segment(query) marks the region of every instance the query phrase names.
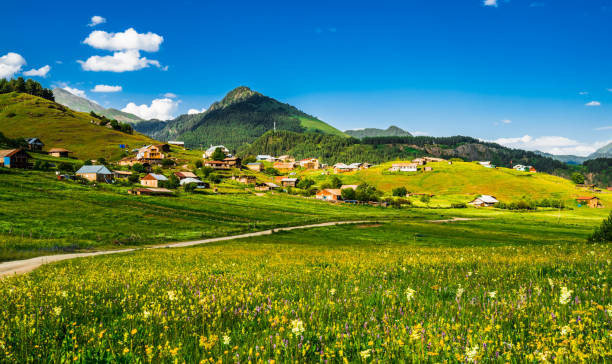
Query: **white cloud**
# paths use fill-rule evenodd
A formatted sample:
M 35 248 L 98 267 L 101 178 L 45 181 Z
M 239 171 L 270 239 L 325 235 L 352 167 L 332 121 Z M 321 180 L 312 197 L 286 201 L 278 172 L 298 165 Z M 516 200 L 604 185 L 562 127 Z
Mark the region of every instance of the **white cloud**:
M 90 71 L 101 71 L 120 72 L 140 70 L 141 69 L 146 68 L 152 65 L 165 70 L 168 67 L 162 67 L 157 60 L 150 60 L 145 57 L 140 57 L 139 51 L 135 50 L 130 50 L 123 52 L 116 52 L 111 56 L 91 56 L 85 61 L 78 61 L 81 65 L 83 70 Z
M 22 73 L 26 76 L 33 76 L 46 77 L 51 68 L 49 65 L 46 65 L 38 69 L 33 69 Z
M 486 6 L 490 6 L 497 7 L 498 5 L 497 0 L 484 0 L 484 5 Z
M 501 121 L 503 124 L 508 124 L 512 123 L 512 121 L 508 119 L 505 119 Z
M 195 109 L 191 108 L 193 109 L 189 109 L 187 113 L 189 115 L 197 114 L 202 113 L 206 111 L 206 108 L 202 108 L 201 110 Z
M 585 91 L 581 91 L 580 93 L 579 91 L 579 95 L 588 95 L 589 93 Z
M 598 131 L 607 130 L 612 130 L 612 126 L 605 126 L 596 128 L 594 129 Z
M 96 85 L 91 91 L 93 92 L 106 93 L 118 92 L 122 91 L 122 86 L 101 85 Z
M 584 105 L 592 107 L 593 106 L 600 106 L 601 104 L 600 102 L 596 101 L 592 101 L 587 103 Z
M 87 98 L 87 97 L 84 90 L 76 89 L 78 88 L 73 88 L 68 86 L 64 86 L 63 89 L 76 96 L 82 97 L 83 98 Z
M 163 42 L 163 37 L 151 32 L 145 33 L 139 33 L 132 28 L 130 28 L 123 32 L 111 33 L 103 31 L 92 31 L 89 35 L 83 42 L 94 48 L 112 51 L 138 50 L 150 52 L 157 52 L 161 43 Z
M 561 136 L 544 136 L 535 138 L 528 135 L 521 136 L 523 137 L 507 138 L 500 138 L 492 142 L 494 142 L 507 147 L 534 151 L 535 150 L 557 155 L 568 155 L 587 156 L 603 146 L 609 143 L 609 141 L 603 142 L 597 142 L 590 144 L 580 142 Z
M 19 54 L 10 52 L 0 58 L 0 79 L 5 78 L 7 79 L 12 78 L 13 75 L 21 71 L 22 66 L 26 64 L 25 59 Z
M 139 106 L 132 102 L 128 103 L 121 111 L 131 113 L 140 117 L 146 120 L 152 119 L 167 120 L 174 118 L 173 113 L 177 110 L 179 102 L 168 98 L 162 99 L 154 99 L 150 106 L 143 104 Z
M 169 92 L 167 93 L 165 93 L 164 96 L 166 98 L 177 98 L 177 95 L 173 93 Z
M 93 16 L 91 19 L 90 24 L 89 22 L 88 26 L 93 27 L 100 24 L 105 23 L 106 23 L 106 19 L 104 17 L 98 16 Z

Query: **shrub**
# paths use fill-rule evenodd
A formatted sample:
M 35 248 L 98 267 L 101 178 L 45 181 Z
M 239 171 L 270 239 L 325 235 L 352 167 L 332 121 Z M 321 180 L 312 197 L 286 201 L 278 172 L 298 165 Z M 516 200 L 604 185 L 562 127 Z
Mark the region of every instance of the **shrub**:
M 392 191 L 393 196 L 402 197 L 406 196 L 407 192 L 408 192 L 406 188 L 402 186 L 400 187 L 394 188 Z
M 341 195 L 343 200 L 355 200 L 356 198 L 356 193 L 354 189 L 350 188 L 346 188 L 341 190 Z
M 595 230 L 592 234 L 588 239 L 589 242 L 612 242 L 612 212 L 607 219 L 603 220 L 602 224 L 597 228 Z
M 280 173 L 277 169 L 270 167 L 268 167 L 263 170 L 263 172 L 264 174 L 272 176 L 278 176 L 282 175 Z
M 465 203 L 452 203 L 451 206 L 451 208 L 467 208 L 467 204 Z
M 58 165 L 58 170 L 68 172 L 72 172 L 74 171 L 73 166 L 74 165 L 64 162 L 63 162 Z
M 423 195 L 420 197 L 420 201 L 423 203 L 428 204 L 430 202 L 431 198 L 429 195 Z
M 336 188 L 336 189 L 341 187 L 343 183 L 341 179 L 337 176 L 333 175 L 335 176 L 332 176 L 329 182 L 331 188 Z
M 202 168 L 203 164 L 204 163 L 200 160 L 197 160 L 195 163 L 195 167 L 198 168 Z
M 185 184 L 184 187 L 185 192 L 193 192 L 195 191 L 197 187 L 197 183 L 187 183 L 189 184 Z
M 315 183 L 312 179 L 306 178 L 304 178 L 299 181 L 296 186 L 298 188 L 306 190 L 307 189 L 314 185 Z
M 142 164 L 138 163 L 135 163 L 132 167 L 131 166 L 132 170 L 138 173 L 145 173 L 146 169 L 145 168 Z
M 138 183 L 139 181 L 139 175 L 137 174 L 133 174 L 128 177 L 128 181 L 131 183 Z
M 571 177 L 572 181 L 576 184 L 584 184 L 585 180 L 584 176 L 580 173 L 578 172 L 574 172 Z
M 175 164 L 175 162 L 173 160 L 169 159 L 165 158 L 167 159 L 163 159 L 161 163 L 164 168 L 168 168 L 174 166 Z

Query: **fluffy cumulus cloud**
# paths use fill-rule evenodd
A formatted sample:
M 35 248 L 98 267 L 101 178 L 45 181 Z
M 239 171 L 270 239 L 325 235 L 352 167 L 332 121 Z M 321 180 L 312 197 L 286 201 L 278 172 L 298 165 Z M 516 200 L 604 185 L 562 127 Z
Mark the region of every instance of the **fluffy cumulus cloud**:
M 195 109 L 191 108 L 193 109 L 189 109 L 187 113 L 189 115 L 197 114 L 202 113 L 206 111 L 206 108 L 202 108 L 201 110 Z
M 109 93 L 118 92 L 122 91 L 122 86 L 101 85 L 100 85 L 96 85 L 91 91 L 93 92 L 104 93 Z
M 49 65 L 46 65 L 38 69 L 33 69 L 22 73 L 26 76 L 33 76 L 46 77 L 51 68 Z
M 89 22 L 88 26 L 92 27 L 96 26 L 100 24 L 106 23 L 106 19 L 104 17 L 95 15 L 97 16 L 95 16 L 92 17 L 90 23 Z
M 25 59 L 19 54 L 10 52 L 5 55 L 0 57 L 0 79 L 4 78 L 8 79 L 13 77 L 13 75 L 21 71 L 22 68 L 26 63 Z
M 521 137 L 507 138 L 500 138 L 492 142 L 494 142 L 507 147 L 535 151 L 535 150 L 558 155 L 569 155 L 586 156 L 594 152 L 599 148 L 609 143 L 609 141 L 603 142 L 596 142 L 592 144 L 583 143 L 561 136 L 544 136 L 535 138 L 529 135 L 525 135 Z
M 85 98 L 87 98 L 87 97 L 84 90 L 76 89 L 78 88 L 73 88 L 68 86 L 64 86 L 63 89 L 74 95 Z
M 498 5 L 498 0 L 484 0 L 484 5 L 486 6 L 490 6 L 497 7 Z
M 173 114 L 176 112 L 179 102 L 168 98 L 161 99 L 154 99 L 150 105 L 143 104 L 141 105 L 136 105 L 135 103 L 131 102 L 124 107 L 121 111 L 131 113 L 140 117 L 146 120 L 152 119 L 167 120 L 174 118 Z
M 130 50 L 123 52 L 114 52 L 112 56 L 91 56 L 85 61 L 78 61 L 81 65 L 83 70 L 90 71 L 102 71 L 119 72 L 134 71 L 153 66 L 164 69 L 157 60 L 150 60 L 145 57 L 141 57 L 139 51 L 135 50 Z
M 596 101 L 591 101 L 587 103 L 584 105 L 591 107 L 596 106 L 600 106 L 601 104 L 600 102 Z
M 169 92 L 167 93 L 165 93 L 164 96 L 166 98 L 177 98 L 177 95 L 173 93 Z
M 103 31 L 95 31 L 91 32 L 84 42 L 94 48 L 112 51 L 139 50 L 149 52 L 157 52 L 160 46 L 163 41 L 163 37 L 151 32 L 145 33 L 139 33 L 131 27 L 124 32 L 110 33 Z

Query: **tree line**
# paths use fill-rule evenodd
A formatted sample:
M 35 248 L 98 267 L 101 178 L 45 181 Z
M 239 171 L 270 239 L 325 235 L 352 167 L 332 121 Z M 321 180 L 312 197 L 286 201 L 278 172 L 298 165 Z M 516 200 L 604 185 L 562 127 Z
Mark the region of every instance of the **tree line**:
M 0 94 L 15 92 L 26 93 L 31 95 L 40 97 L 51 101 L 55 101 L 52 90 L 47 88 L 42 87 L 40 83 L 31 79 L 24 80 L 23 76 L 18 78 L 9 80 L 4 79 L 0 79 Z

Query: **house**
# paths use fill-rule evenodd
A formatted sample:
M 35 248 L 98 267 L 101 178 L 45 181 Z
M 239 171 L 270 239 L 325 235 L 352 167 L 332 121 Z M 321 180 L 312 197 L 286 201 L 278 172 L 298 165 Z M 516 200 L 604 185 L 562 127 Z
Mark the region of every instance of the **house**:
M 590 208 L 596 208 L 600 206 L 601 206 L 600 202 L 598 197 L 580 197 L 576 198 L 577 202 L 581 205 L 585 205 L 589 207 Z
M 257 161 L 263 161 L 270 162 L 272 163 L 276 161 L 276 158 L 272 157 L 274 156 L 266 155 L 257 155 L 256 158 Z
M 168 178 L 161 174 L 149 173 L 149 174 L 141 179 L 141 185 L 149 187 L 153 187 L 155 188 L 159 187 L 159 182 L 162 181 L 168 181 Z
M 232 167 L 239 168 L 241 165 L 241 159 L 238 157 L 229 157 L 224 159 L 224 161 L 230 165 Z
M 126 191 L 130 194 L 137 195 L 174 195 L 173 191 L 170 190 L 165 188 L 136 188 Z
M 243 175 L 241 176 L 232 176 L 232 180 L 236 181 L 240 183 L 247 184 L 255 184 L 256 182 L 256 177 L 252 176 Z
M 362 163 L 352 163 L 348 165 L 349 168 L 355 170 L 363 169 L 362 168 Z
M 262 171 L 263 167 L 263 164 L 261 163 L 247 163 L 246 167 L 250 170 L 258 172 Z
M 352 172 L 356 170 L 356 168 L 354 167 L 352 167 L 343 163 L 338 163 L 333 166 L 334 172 L 335 174 L 342 173 Z
M 217 170 L 228 170 L 232 168 L 227 162 L 223 161 L 205 161 L 204 164 L 205 167 L 210 167 Z
M 361 163 L 360 169 L 369 169 L 372 165 L 372 164 L 365 162 L 363 163 Z
M 295 187 L 297 183 L 298 179 L 299 178 L 282 178 L 281 181 L 281 186 L 286 187 Z
M 492 162 L 488 161 L 479 161 L 478 164 L 486 168 L 495 168 L 495 166 L 490 163 Z
M 295 163 L 293 162 L 274 162 L 273 167 L 276 169 L 280 171 L 284 171 L 293 170 L 295 167 Z
M 300 160 L 299 165 L 300 163 L 300 167 L 307 169 L 318 169 L 320 168 L 320 164 L 318 159 L 314 158 L 306 158 L 308 159 L 304 159 Z
M 129 178 L 132 174 L 132 172 L 128 171 L 114 170 L 113 173 L 114 178 L 119 179 Z
M 113 173 L 109 170 L 103 165 L 83 165 L 75 174 L 80 177 L 89 181 L 96 182 L 100 182 L 111 183 L 113 179 Z
M 481 195 L 481 196 L 477 198 L 470 202 L 468 203 L 476 207 L 489 207 L 493 206 L 497 203 L 499 202 L 495 197 L 488 195 Z
M 442 162 L 446 160 L 442 158 L 430 157 L 423 157 L 423 158 L 427 163 L 434 162 Z
M 50 156 L 57 157 L 61 157 L 65 158 L 69 157 L 69 154 L 73 152 L 63 148 L 52 148 L 47 152 Z
M 288 155 L 282 155 L 277 158 L 278 161 L 290 163 L 295 163 L 295 158 L 292 157 Z
M 537 173 L 537 171 L 533 166 L 529 166 L 529 172 L 532 173 Z
M 347 189 L 351 188 L 349 189 L 357 190 L 358 186 L 359 185 L 341 185 L 340 190 Z
M 270 187 L 268 185 L 264 184 L 259 184 L 255 186 L 255 190 L 261 192 L 265 192 L 270 190 Z
M 43 149 L 44 145 L 44 144 L 40 139 L 36 138 L 26 138 L 25 140 L 28 146 L 28 149 L 31 151 L 40 151 Z
M 324 189 L 322 190 L 317 192 L 315 197 L 318 199 L 328 201 L 337 201 L 341 199 L 341 190 L 339 189 Z
M 182 147 L 184 148 L 185 146 L 185 142 L 183 141 L 168 141 L 167 143 L 168 145 L 172 145 Z
M 426 166 L 423 168 L 424 172 L 428 172 L 433 171 L 433 168 L 429 166 Z
M 519 171 L 527 172 L 529 171 L 529 167 L 521 164 L 516 164 L 518 165 L 513 166 L 513 169 Z
M 26 152 L 21 149 L 11 149 L 9 150 L 0 150 L 0 166 L 7 168 L 29 168 L 29 156 Z
M 277 189 L 281 187 L 276 184 L 272 182 L 265 182 L 264 184 L 268 186 L 271 189 Z
M 189 184 L 194 183 L 196 184 L 196 188 L 201 189 L 209 188 L 210 187 L 208 183 L 204 182 L 197 178 L 188 177 L 188 178 L 181 179 L 179 183 L 182 186 Z
M 427 162 L 425 158 L 415 158 L 417 159 L 413 159 L 412 162 L 417 164 L 418 165 L 425 165 Z
M 139 149 L 138 150 L 136 158 L 137 160 L 141 160 L 158 161 L 166 157 L 163 151 L 169 150 L 169 146 L 167 144 L 163 145 L 147 145 Z
M 192 172 L 174 172 L 174 175 L 180 180 L 182 180 L 188 178 L 197 178 L 199 177 Z
M 398 163 L 394 163 L 391 168 L 389 168 L 390 173 L 391 172 L 417 172 L 418 168 L 418 163 L 400 162 Z
M 123 166 L 132 166 L 137 163 L 140 163 L 136 158 L 132 157 L 127 157 L 118 161 L 118 165 Z
M 203 158 L 211 158 L 217 148 L 220 148 L 225 155 L 228 156 L 230 155 L 229 149 L 222 145 L 219 145 L 215 146 L 211 145 L 205 152 L 203 156 Z

